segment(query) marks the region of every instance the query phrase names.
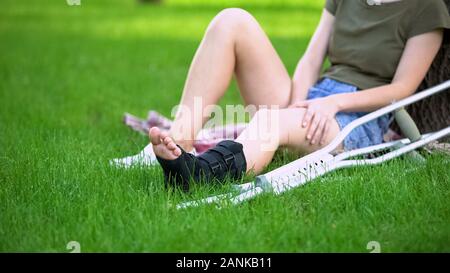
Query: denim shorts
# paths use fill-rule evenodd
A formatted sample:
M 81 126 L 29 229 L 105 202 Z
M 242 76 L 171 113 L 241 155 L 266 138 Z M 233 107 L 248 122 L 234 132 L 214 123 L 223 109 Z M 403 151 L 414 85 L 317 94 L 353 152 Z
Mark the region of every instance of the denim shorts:
M 344 150 L 351 150 L 370 146 L 382 143 L 384 134 L 388 131 L 391 120 L 391 115 L 388 114 L 360 126 L 352 130 L 350 134 L 344 139 Z M 355 86 L 341 82 L 328 78 L 323 78 L 314 86 L 309 90 L 307 98 L 309 100 L 342 93 L 350 93 L 357 92 L 358 88 Z M 335 118 L 341 130 L 347 125 L 353 121 L 367 114 L 367 112 L 338 112 Z

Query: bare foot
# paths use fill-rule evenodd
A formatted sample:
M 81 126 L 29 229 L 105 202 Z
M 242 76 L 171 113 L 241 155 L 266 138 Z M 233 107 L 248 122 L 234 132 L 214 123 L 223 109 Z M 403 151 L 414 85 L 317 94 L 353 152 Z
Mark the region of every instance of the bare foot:
M 215 180 L 224 181 L 226 177 L 238 179 L 245 173 L 246 167 L 246 162 L 243 150 L 242 144 L 232 141 L 223 141 L 219 143 L 212 149 L 197 157 L 192 154 L 184 152 L 181 148 L 177 146 L 172 138 L 165 132 L 156 127 L 152 127 L 149 132 L 154 151 L 157 159 L 163 169 L 166 185 L 177 186 L 181 186 L 184 191 L 189 190 L 191 180 L 198 182 L 202 179 L 209 181 Z
M 151 140 L 155 154 L 159 157 L 168 160 L 174 160 L 178 158 L 182 153 L 181 149 L 177 146 L 171 137 L 169 137 L 167 132 L 162 131 L 156 127 L 152 127 L 149 132 L 149 136 Z

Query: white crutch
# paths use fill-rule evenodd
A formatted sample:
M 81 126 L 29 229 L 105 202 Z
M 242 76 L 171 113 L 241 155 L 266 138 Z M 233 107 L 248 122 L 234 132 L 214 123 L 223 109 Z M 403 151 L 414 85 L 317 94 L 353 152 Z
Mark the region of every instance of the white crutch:
M 386 114 L 393 112 L 404 107 L 450 88 L 450 80 L 441 84 L 418 93 L 403 100 L 392 104 L 364 116 L 348 124 L 336 137 L 332 142 L 322 149 L 265 174 L 256 177 L 255 181 L 235 186 L 235 191 L 199 200 L 182 203 L 177 205 L 178 209 L 214 203 L 219 204 L 227 203 L 230 204 L 238 204 L 251 199 L 263 193 L 271 192 L 277 195 L 296 187 L 334 170 L 354 166 L 379 164 L 386 161 L 410 152 L 427 144 L 450 134 L 450 126 L 437 132 L 425 135 L 412 139 L 405 139 L 377 145 L 361 149 L 350 151 L 334 156 L 331 154 L 352 130 L 361 125 L 371 121 Z M 346 160 L 349 158 L 388 149 L 392 148 L 396 149 L 381 156 L 371 159 Z

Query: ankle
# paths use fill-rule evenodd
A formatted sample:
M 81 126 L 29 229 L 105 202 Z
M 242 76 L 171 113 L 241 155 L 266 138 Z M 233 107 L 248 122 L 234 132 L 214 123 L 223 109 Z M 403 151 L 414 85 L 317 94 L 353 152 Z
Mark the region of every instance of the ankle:
M 174 139 L 174 142 L 181 147 L 184 151 L 189 152 L 191 152 L 194 148 L 193 143 L 194 145 L 194 141 L 180 140 L 178 140 Z
M 157 156 L 157 159 L 163 169 L 165 178 L 166 185 L 181 186 L 184 191 L 189 191 L 191 181 L 199 182 L 203 181 L 212 183 L 214 181 L 223 182 L 228 178 L 239 181 L 246 172 L 247 166 L 242 144 L 229 140 L 219 142 L 215 147 L 210 149 L 201 155 L 197 156 L 183 152 L 177 159 L 171 160 L 167 160 Z

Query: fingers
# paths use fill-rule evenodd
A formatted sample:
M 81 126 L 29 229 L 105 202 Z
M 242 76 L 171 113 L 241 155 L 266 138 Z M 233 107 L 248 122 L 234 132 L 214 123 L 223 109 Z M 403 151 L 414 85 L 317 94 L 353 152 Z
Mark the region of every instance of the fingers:
M 289 108 L 295 108 L 306 107 L 304 108 L 308 107 L 308 102 L 306 101 L 298 101 L 300 102 L 296 102 L 290 105 Z
M 303 105 L 306 109 L 301 124 L 302 128 L 307 128 L 305 136 L 306 140 L 310 142 L 311 145 L 319 144 L 322 145 L 326 142 L 331 125 L 331 119 L 335 116 L 338 111 L 338 108 L 333 100 L 330 100 L 329 97 L 322 98 L 306 101 L 300 101 L 294 105 Z
M 321 118 L 318 124 L 317 128 L 314 133 L 311 139 L 312 139 L 311 142 L 312 145 L 319 144 L 320 140 L 321 141 L 324 131 L 325 126 L 327 122 L 327 118 L 323 118 L 325 117 Z
M 303 128 L 306 128 L 310 123 L 314 115 L 314 113 L 313 109 L 309 108 L 308 108 L 303 118 L 302 125 Z
M 320 123 L 321 119 L 321 117 L 319 113 L 315 113 L 311 120 L 310 125 L 308 128 L 306 135 L 306 139 L 311 141 L 310 142 L 312 143 L 313 139 L 313 136 L 317 129 Z
M 330 119 L 328 118 L 327 117 L 323 132 L 320 142 L 320 145 L 324 145 L 327 139 L 329 131 L 330 125 Z

